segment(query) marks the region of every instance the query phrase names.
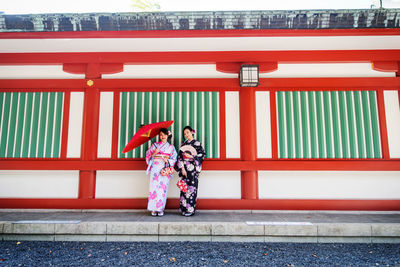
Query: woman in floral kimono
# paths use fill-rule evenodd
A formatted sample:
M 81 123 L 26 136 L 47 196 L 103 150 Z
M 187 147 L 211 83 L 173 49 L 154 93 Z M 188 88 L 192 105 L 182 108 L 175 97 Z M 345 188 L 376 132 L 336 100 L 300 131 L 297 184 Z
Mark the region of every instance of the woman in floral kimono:
M 164 128 L 160 130 L 159 137 L 160 141 L 154 144 L 147 150 L 146 155 L 146 161 L 148 165 L 147 174 L 151 173 L 150 174 L 150 181 L 149 192 L 148 205 L 147 209 L 150 211 L 152 216 L 163 216 L 166 203 L 169 181 L 172 177 L 172 174 L 164 176 L 160 174 L 161 170 L 169 165 L 173 167 L 175 165 L 177 157 L 177 153 L 173 145 L 169 144 L 167 141 L 170 132 Z
M 192 135 L 196 132 L 189 126 L 186 126 L 183 131 L 183 134 L 186 139 L 186 141 L 181 145 L 178 156 L 177 166 L 179 173 L 180 178 L 187 184 L 188 192 L 180 192 L 180 210 L 183 216 L 191 216 L 195 214 L 196 205 L 198 189 L 198 180 L 201 169 L 202 163 L 206 155 L 204 149 L 201 145 L 200 142 L 194 139 Z

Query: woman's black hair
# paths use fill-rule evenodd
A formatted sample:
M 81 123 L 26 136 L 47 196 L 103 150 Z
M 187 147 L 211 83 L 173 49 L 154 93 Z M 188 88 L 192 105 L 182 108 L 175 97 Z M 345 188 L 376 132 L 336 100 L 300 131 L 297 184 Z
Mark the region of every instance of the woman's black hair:
M 172 137 L 172 133 L 169 133 L 168 129 L 166 128 L 161 128 L 159 132 L 160 134 L 161 132 L 168 136 L 168 138 Z
M 193 131 L 192 127 L 188 125 L 186 126 L 185 126 L 182 132 L 182 133 L 184 137 L 184 131 L 188 129 L 188 130 L 192 132 L 192 134 L 194 134 Z

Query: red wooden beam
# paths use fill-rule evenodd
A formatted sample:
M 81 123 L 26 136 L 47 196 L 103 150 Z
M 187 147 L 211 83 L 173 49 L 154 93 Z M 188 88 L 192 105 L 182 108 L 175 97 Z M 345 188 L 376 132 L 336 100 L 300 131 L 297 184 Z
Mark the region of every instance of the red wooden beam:
M 214 210 L 304 210 L 348 210 L 381 211 L 396 211 L 400 210 L 400 200 L 371 200 L 365 199 L 359 200 L 325 199 L 264 199 L 254 200 L 232 199 L 198 199 L 197 204 L 198 209 L 203 210 L 211 209 Z M 0 209 L 15 209 L 19 208 L 28 209 L 146 209 L 147 205 L 147 199 L 143 198 L 119 199 L 30 199 L 0 198 Z M 179 206 L 179 199 L 170 198 L 167 201 L 166 209 L 177 209 Z
M 338 77 L 336 78 L 260 78 L 260 84 L 256 89 L 257 91 L 284 90 L 326 91 L 349 90 L 397 90 L 400 86 L 400 77 L 360 77 L 356 78 Z M 239 79 L 235 78 L 196 78 L 194 79 L 92 79 L 96 87 L 103 91 L 134 91 L 138 89 L 150 91 L 240 91 Z M 87 86 L 87 79 L 24 79 L 20 80 L 6 79 L 0 79 L 0 89 L 2 92 L 9 91 L 55 91 L 83 91 Z
M 284 171 L 355 171 L 400 171 L 400 159 L 394 159 L 387 160 L 379 159 L 289 159 L 269 160 L 265 159 L 253 161 L 245 160 L 221 160 L 205 159 L 203 166 L 203 170 L 222 171 L 227 171 L 231 170 L 238 171 L 261 171 L 265 170 Z M 124 159 L 114 160 L 80 160 L 72 159 L 66 160 L 44 159 L 0 159 L 0 170 L 141 170 L 145 170 L 147 166 L 144 160 L 128 160 Z
M 398 72 L 399 70 L 400 62 L 396 61 L 376 61 L 372 63 L 372 67 L 374 70 L 386 72 Z

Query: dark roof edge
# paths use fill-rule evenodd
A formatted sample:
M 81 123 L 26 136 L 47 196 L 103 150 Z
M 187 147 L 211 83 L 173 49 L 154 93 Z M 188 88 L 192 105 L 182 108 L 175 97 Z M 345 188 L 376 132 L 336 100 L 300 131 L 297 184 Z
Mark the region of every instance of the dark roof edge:
M 221 30 L 244 29 L 355 29 L 378 28 L 400 28 L 400 9 L 353 9 L 349 10 L 293 10 L 213 11 L 179 12 L 154 12 L 132 13 L 69 13 L 13 15 L 0 14 L 0 32 L 53 32 L 76 31 L 122 31 L 131 30 L 135 31 L 146 30 Z

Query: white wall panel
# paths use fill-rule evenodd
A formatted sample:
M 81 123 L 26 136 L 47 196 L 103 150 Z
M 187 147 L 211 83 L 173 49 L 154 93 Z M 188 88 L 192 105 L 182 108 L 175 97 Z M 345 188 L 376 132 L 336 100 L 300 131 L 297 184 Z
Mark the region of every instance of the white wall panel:
M 390 157 L 393 158 L 400 158 L 400 111 L 399 98 L 398 91 L 393 90 L 391 91 L 384 91 L 384 97 L 386 116 L 386 120 L 388 136 L 389 149 Z
M 84 93 L 82 92 L 71 92 L 70 102 L 69 125 L 68 131 L 67 154 L 67 158 L 79 158 L 81 154 L 81 146 L 83 119 L 83 115 Z
M 198 198 L 205 198 L 228 199 L 241 199 L 241 175 L 240 171 L 204 171 L 200 174 L 199 181 L 199 189 Z
M 395 72 L 386 72 L 376 71 L 372 69 L 372 63 L 316 63 L 314 64 L 278 64 L 278 69 L 275 71 L 267 73 L 260 73 L 260 78 L 284 78 L 289 77 L 293 78 L 316 77 L 395 77 Z
M 149 175 L 146 175 L 145 171 L 98 171 L 96 177 L 96 198 L 148 198 L 149 182 Z
M 272 158 L 271 139 L 271 129 L 270 106 L 270 93 L 266 92 L 256 91 L 256 112 L 257 134 L 257 156 L 260 158 Z
M 24 171 L 14 170 L 0 170 L 0 198 L 78 198 L 79 176 L 79 171 L 38 171 L 28 170 Z
M 113 108 L 113 92 L 101 92 L 100 97 L 100 105 L 99 124 L 98 147 L 98 158 L 111 158 L 112 144 Z
M 185 38 L 83 38 L 63 39 L 59 38 L 55 39 L 0 39 L 0 53 L 55 52 L 135 52 L 158 51 L 279 51 L 284 50 L 291 51 L 314 50 L 362 50 L 399 49 L 400 40 L 400 36 L 299 36 L 294 37 L 288 36 L 283 37 L 272 36 L 268 37 L 207 37 Z
M 240 123 L 239 100 L 239 92 L 226 92 L 226 109 L 225 107 L 226 113 L 226 158 L 240 158 Z
M 72 74 L 64 72 L 61 65 L 33 65 L 17 66 L 13 66 L 7 65 L 9 66 L 0 66 L 0 79 L 84 79 L 86 75 L 80 74 Z
M 120 78 L 237 78 L 239 74 L 224 73 L 217 71 L 215 64 L 211 64 L 191 65 L 126 65 L 125 64 L 123 72 L 114 74 L 105 74 L 101 76 L 105 79 Z
M 98 171 L 96 178 L 96 198 L 147 198 L 149 191 L 149 184 L 150 180 L 149 175 L 146 175 L 145 171 Z M 198 198 L 241 198 L 241 177 L 239 171 L 204 171 L 200 174 L 199 183 L 199 191 Z M 168 193 L 168 198 L 179 198 L 180 192 L 176 184 L 178 180 L 178 175 L 175 173 L 169 184 Z
M 259 182 L 259 197 L 262 199 L 400 199 L 400 172 L 392 171 L 355 172 L 349 171 L 260 171 L 258 176 Z

